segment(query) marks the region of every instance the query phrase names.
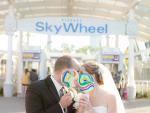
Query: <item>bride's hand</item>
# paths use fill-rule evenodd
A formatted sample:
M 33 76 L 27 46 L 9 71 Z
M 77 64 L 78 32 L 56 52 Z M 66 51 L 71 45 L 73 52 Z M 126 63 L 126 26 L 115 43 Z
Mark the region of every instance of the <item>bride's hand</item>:
M 79 101 L 78 113 L 84 113 L 86 111 L 91 111 L 92 110 L 92 106 L 90 101 L 89 100 L 89 96 L 88 98 L 87 94 L 82 94 Z

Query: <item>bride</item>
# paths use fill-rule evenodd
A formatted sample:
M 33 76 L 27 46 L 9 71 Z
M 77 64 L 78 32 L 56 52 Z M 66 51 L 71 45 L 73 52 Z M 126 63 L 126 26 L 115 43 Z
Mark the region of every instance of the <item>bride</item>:
M 77 113 L 125 113 L 124 107 L 118 92 L 116 88 L 115 84 L 109 71 L 105 66 L 101 64 L 99 65 L 95 63 L 91 62 L 83 64 L 81 70 L 90 74 L 94 77 L 95 81 L 95 85 L 93 90 L 91 94 L 90 92 L 88 97 L 87 94 L 82 94 L 82 96 L 80 96 L 79 105 L 78 110 L 77 108 Z

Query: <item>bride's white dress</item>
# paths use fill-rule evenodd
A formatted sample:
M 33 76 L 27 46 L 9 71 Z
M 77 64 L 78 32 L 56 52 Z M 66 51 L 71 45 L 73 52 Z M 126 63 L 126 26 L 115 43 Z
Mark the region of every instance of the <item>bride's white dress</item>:
M 107 113 L 107 107 L 103 106 L 96 106 L 98 107 L 93 107 L 93 109 L 95 112 L 96 113 Z M 84 112 L 87 113 L 89 112 Z
M 97 113 L 107 113 L 107 107 L 103 106 L 96 106 L 98 107 L 93 107 L 94 111 Z

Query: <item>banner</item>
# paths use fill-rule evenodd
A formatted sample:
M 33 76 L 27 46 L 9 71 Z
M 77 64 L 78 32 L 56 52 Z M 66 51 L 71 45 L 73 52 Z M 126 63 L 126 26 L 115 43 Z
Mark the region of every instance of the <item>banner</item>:
M 85 18 L 67 17 L 46 17 L 42 18 L 24 19 L 19 20 L 18 23 L 18 30 L 29 32 L 33 32 L 50 34 L 61 35 L 121 35 L 127 35 L 129 30 L 127 30 L 127 25 L 128 27 L 131 26 L 126 24 L 128 23 L 121 21 L 109 21 L 97 19 L 91 18 Z M 137 30 L 132 30 L 133 35 L 135 33 L 136 35 Z M 137 28 L 135 24 L 129 23 L 133 26 L 135 26 L 132 28 Z

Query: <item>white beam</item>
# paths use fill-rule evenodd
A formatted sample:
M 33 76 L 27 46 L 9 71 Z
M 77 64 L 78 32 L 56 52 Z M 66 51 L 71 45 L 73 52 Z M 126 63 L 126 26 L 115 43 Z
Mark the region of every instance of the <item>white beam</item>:
M 45 9 L 40 9 L 32 10 L 29 14 L 29 11 L 21 11 L 20 13 L 25 16 L 28 15 L 33 15 L 38 14 L 40 17 L 40 13 L 41 15 L 48 14 L 56 14 L 61 13 L 59 14 L 63 13 L 61 14 L 65 13 L 68 14 L 68 9 L 66 8 L 45 8 L 47 9 L 43 8 Z M 100 16 L 108 17 L 113 18 L 120 19 L 121 18 L 121 14 L 117 14 L 109 13 L 110 12 L 107 13 L 103 11 L 96 11 L 94 12 L 89 9 L 88 10 L 78 9 L 72 9 L 72 13 L 76 15 L 81 14 L 91 15 Z
M 150 21 L 148 20 L 143 21 L 145 20 L 138 20 L 139 25 L 143 25 L 149 28 L 150 24 Z
M 15 6 L 18 10 L 18 8 L 21 9 L 26 9 L 28 7 L 35 8 L 35 9 L 39 7 L 62 7 L 64 6 L 62 5 L 67 6 L 68 1 L 64 0 L 61 0 L 60 2 L 56 0 L 45 0 L 44 2 L 42 1 L 38 1 L 34 2 L 36 1 L 28 2 L 19 2 L 15 4 Z M 72 0 L 69 0 L 70 3 L 74 3 L 72 4 L 76 7 L 81 7 L 88 8 L 88 9 L 93 7 L 94 8 L 104 9 L 108 8 L 106 9 L 111 10 L 121 11 L 119 12 L 126 11 L 124 10 L 128 7 L 123 7 L 118 5 L 117 4 L 115 8 L 113 4 L 103 3 L 105 2 L 100 3 L 94 2 L 90 2 L 76 1 L 72 2 Z M 8 6 L 9 5 L 0 5 L 0 10 L 7 10 Z M 63 5 L 62 3 L 63 1 Z M 64 5 L 65 4 L 67 5 Z
M 58 14 L 54 13 L 50 13 L 52 14 L 46 13 L 44 14 L 38 14 L 30 15 L 26 15 L 25 14 L 24 19 L 27 18 L 33 18 L 44 17 L 48 17 L 46 16 L 50 17 L 53 16 L 51 17 L 57 16 L 55 17 L 60 16 L 67 16 L 67 14 L 65 13 L 56 13 Z
M 150 36 L 148 36 L 142 33 L 141 32 L 139 36 L 137 36 L 141 39 L 148 40 L 150 40 Z
M 68 12 L 68 16 L 72 16 L 73 14 L 73 12 L 74 0 L 68 0 L 67 6 Z
M 122 12 L 126 10 L 125 9 L 128 7 L 122 7 L 118 5 L 117 4 L 115 8 L 113 4 L 109 4 L 104 2 L 99 3 L 95 2 L 87 2 L 83 1 L 85 2 L 81 1 L 76 1 L 75 3 L 74 1 L 74 6 L 77 7 L 85 8 L 90 9 L 93 7 L 93 8 L 98 9 L 106 9 L 106 7 L 108 11 L 111 10 L 111 11 L 114 10 Z
M 146 7 L 150 7 L 150 0 L 141 0 L 140 4 Z
M 14 7 L 15 5 L 15 8 L 20 8 L 21 10 L 21 8 L 25 9 L 23 8 L 34 7 L 32 8 L 37 7 L 35 8 L 40 7 L 44 6 L 42 7 L 46 6 L 50 7 L 54 7 L 57 6 L 55 7 L 62 6 L 61 2 L 62 4 L 62 1 L 63 1 L 64 4 L 67 4 L 67 1 L 65 0 L 61 0 L 61 1 L 56 0 L 52 0 L 40 1 L 27 1 L 29 0 L 15 3 Z M 4 4 L 0 5 L 0 10 L 7 10 L 9 6 L 8 4 L 2 5 Z
M 107 13 L 103 11 L 97 11 L 93 12 L 90 10 L 84 10 L 74 9 L 74 11 L 72 11 L 76 14 L 81 14 L 90 15 L 94 16 L 92 15 L 99 16 L 107 17 L 119 19 L 121 18 L 121 15 L 119 14 L 115 14 L 107 12 L 109 13 Z
M 145 33 L 150 34 L 150 28 L 148 26 L 146 27 L 140 25 L 139 30 L 145 32 Z
M 135 8 L 139 3 L 139 1 L 137 0 L 130 0 L 130 1 L 129 5 L 127 9 L 123 14 L 123 15 L 127 15 L 130 11 L 130 10 Z
M 150 37 L 150 33 L 147 33 L 143 31 L 139 31 L 139 35 L 140 34 Z
M 63 13 L 61 14 L 66 13 L 66 15 L 68 11 L 67 8 L 41 8 L 43 9 L 38 9 L 32 10 L 29 14 L 29 11 L 20 11 L 21 14 L 25 16 L 28 15 L 34 15 L 38 14 L 40 17 L 40 15 L 49 14 L 54 14 Z
M 116 18 L 106 17 L 98 15 L 94 15 L 84 14 L 79 14 L 74 16 L 78 16 L 86 18 L 96 18 L 106 20 L 116 20 Z
M 135 13 L 142 17 L 149 17 L 150 19 L 150 12 L 146 11 L 148 12 L 143 11 L 139 9 L 137 9 L 136 8 Z
M 5 15 L 6 14 L 0 14 L 0 20 L 4 19 Z

